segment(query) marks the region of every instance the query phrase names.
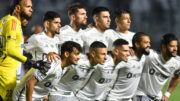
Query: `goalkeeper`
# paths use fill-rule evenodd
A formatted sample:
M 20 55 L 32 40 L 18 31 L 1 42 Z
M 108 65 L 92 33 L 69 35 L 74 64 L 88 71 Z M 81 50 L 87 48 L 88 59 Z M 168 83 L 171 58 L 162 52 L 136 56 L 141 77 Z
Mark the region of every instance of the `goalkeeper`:
M 21 46 L 23 43 L 23 38 L 22 29 L 21 27 L 27 25 L 28 21 L 31 17 L 32 13 L 32 1 L 30 0 L 12 0 L 10 14 L 4 17 L 0 20 L 0 101 L 10 101 L 11 97 L 12 97 L 12 93 L 16 85 L 16 71 L 19 65 L 20 66 L 21 66 L 20 63 L 21 62 L 26 65 L 27 65 L 28 69 L 31 67 L 38 68 L 36 69 L 41 69 L 39 63 L 31 60 L 26 57 L 22 55 L 22 51 Z

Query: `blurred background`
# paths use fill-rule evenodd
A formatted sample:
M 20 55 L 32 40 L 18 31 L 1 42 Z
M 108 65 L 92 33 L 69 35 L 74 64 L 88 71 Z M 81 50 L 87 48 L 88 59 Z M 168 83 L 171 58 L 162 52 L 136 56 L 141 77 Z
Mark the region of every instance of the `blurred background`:
M 119 8 L 122 8 L 129 9 L 131 13 L 131 19 L 132 21 L 130 30 L 136 32 L 142 31 L 145 32 L 151 36 L 152 44 L 152 48 L 156 49 L 160 49 L 160 41 L 162 36 L 167 33 L 174 33 L 180 40 L 180 0 L 32 0 L 33 2 L 33 10 L 34 10 L 31 21 L 30 21 L 28 26 L 24 29 L 24 34 L 29 36 L 32 34 L 31 31 L 31 27 L 34 25 L 39 24 L 43 26 L 42 18 L 46 11 L 52 10 L 58 12 L 61 16 L 61 25 L 63 26 L 67 24 L 69 24 L 69 20 L 67 12 L 67 7 L 73 3 L 78 2 L 79 2 L 86 7 L 87 11 L 88 19 L 88 23 L 91 23 L 92 21 L 91 13 L 94 7 L 100 6 L 104 6 L 110 9 L 111 13 L 111 28 L 115 30 L 116 26 L 114 22 L 114 11 Z M 7 14 L 8 14 L 9 0 L 0 0 L 0 18 L 1 18 Z M 180 86 L 178 86 L 174 91 L 172 95 L 171 96 L 169 101 L 180 101 L 179 92 L 180 94 Z M 166 90 L 167 84 L 163 90 L 164 91 Z
M 67 7 L 73 3 L 78 2 L 79 2 L 87 8 L 88 22 L 89 23 L 93 22 L 92 21 L 91 12 L 94 7 L 99 6 L 104 6 L 110 9 L 111 13 L 111 20 L 112 18 L 111 24 L 111 28 L 115 30 L 116 26 L 114 22 L 114 11 L 119 8 L 122 8 L 129 9 L 131 13 L 131 17 L 132 21 L 130 30 L 136 32 L 142 31 L 147 33 L 151 36 L 152 44 L 152 48 L 157 49 L 159 49 L 159 43 L 162 36 L 163 35 L 170 32 L 175 33 L 177 37 L 180 37 L 180 10 L 179 12 L 180 6 L 180 0 L 32 0 L 33 2 L 33 7 L 34 13 L 33 11 L 32 19 L 29 24 L 24 30 L 24 34 L 27 35 L 31 35 L 31 27 L 36 24 L 38 24 L 43 25 L 42 20 L 43 16 L 46 11 L 52 10 L 58 12 L 61 16 L 62 26 L 69 24 L 69 19 L 67 15 Z M 8 14 L 9 0 L 0 0 L 0 18 L 1 18 L 7 14 Z

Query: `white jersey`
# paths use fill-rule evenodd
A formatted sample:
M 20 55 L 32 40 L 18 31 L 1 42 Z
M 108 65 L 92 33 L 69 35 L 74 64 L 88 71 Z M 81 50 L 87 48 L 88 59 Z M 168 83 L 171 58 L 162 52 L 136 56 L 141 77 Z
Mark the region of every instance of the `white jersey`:
M 59 40 L 60 40 L 60 44 L 62 44 L 66 41 L 73 41 L 78 43 L 82 46 L 80 47 L 83 47 L 83 42 L 81 37 L 84 31 L 81 29 L 80 28 L 78 32 L 77 32 L 70 27 L 69 25 L 66 25 L 60 29 Z
M 108 36 L 106 36 L 105 32 L 106 34 L 106 30 L 104 33 L 100 33 L 96 28 L 87 28 L 84 33 L 86 33 L 82 35 L 82 38 L 84 42 L 85 53 L 89 53 L 89 48 L 91 44 L 95 41 L 99 41 L 105 44 L 108 49 L 108 43 L 109 45 L 108 38 L 109 40 Z
M 67 72 L 62 78 L 58 84 L 59 85 L 55 86 L 55 89 L 49 94 L 52 95 L 67 96 L 67 97 L 74 96 L 73 91 L 79 87 L 88 76 L 89 78 L 89 75 L 93 72 L 94 68 L 89 66 L 91 65 L 90 64 L 88 59 L 82 58 L 84 59 L 80 59 L 78 62 L 78 65 L 74 66 L 71 66 Z
M 138 59 L 136 56 L 130 57 L 129 57 L 127 62 L 121 61 L 123 62 L 120 62 L 117 66 L 118 69 L 119 67 L 118 76 L 114 85 L 110 91 L 109 90 L 109 94 L 108 94 L 106 99 L 108 100 L 115 101 L 120 101 L 126 99 L 131 99 L 135 94 L 140 80 L 143 67 L 144 61 L 145 61 L 145 57 L 144 55 L 140 58 L 142 59 Z
M 149 96 L 154 97 L 158 97 L 156 98 L 161 99 L 162 93 L 161 95 L 161 91 L 164 85 L 168 79 L 169 78 L 173 75 L 176 70 L 180 69 L 180 62 L 174 58 L 172 57 L 169 61 L 165 61 L 161 54 L 160 54 L 153 50 L 151 50 L 149 56 L 146 57 L 146 59 L 142 75 L 142 77 L 139 84 L 138 88 L 137 95 Z
M 117 31 L 109 30 L 110 33 L 106 33 L 110 38 L 112 41 L 116 41 L 115 40 L 120 38 L 125 40 L 128 41 L 130 47 L 132 47 L 132 42 L 133 36 L 136 34 L 134 32 L 128 31 L 128 33 L 126 34 L 122 33 Z M 113 33 L 113 34 L 112 35 L 112 33 Z
M 90 78 L 88 78 L 87 82 L 83 85 L 82 86 L 76 93 L 77 93 L 76 96 L 82 99 L 91 100 L 104 100 L 105 97 L 107 92 L 105 92 L 109 90 L 109 86 L 113 86 L 114 83 L 116 79 L 117 75 L 117 71 L 118 71 L 115 67 L 114 61 L 113 60 L 111 56 L 108 56 L 108 61 L 106 61 L 104 65 L 98 65 L 95 69 L 93 73 L 91 74 Z
M 58 37 L 54 36 L 54 38 L 51 38 L 47 36 L 44 32 L 41 32 L 41 33 L 33 35 L 29 38 L 27 42 L 29 43 L 25 44 L 24 49 L 25 51 L 30 52 L 32 53 L 33 57 L 33 59 L 38 60 L 43 60 L 47 57 L 46 56 L 49 52 L 53 52 L 58 53 L 58 47 L 59 41 Z
M 32 75 L 36 78 L 38 82 L 35 84 L 34 89 L 32 96 L 33 99 L 40 98 L 42 98 L 50 92 L 53 88 L 59 81 L 64 73 L 66 72 L 66 68 L 65 67 L 63 71 L 61 67 L 61 63 L 62 62 L 58 61 L 56 62 L 51 63 L 51 67 L 46 74 L 47 75 L 42 74 L 38 69 L 33 69 L 33 68 L 29 71 L 28 72 L 21 81 L 16 87 L 13 93 L 13 101 L 20 101 L 17 99 L 21 99 L 22 101 L 26 98 L 25 95 L 25 88 L 26 82 Z

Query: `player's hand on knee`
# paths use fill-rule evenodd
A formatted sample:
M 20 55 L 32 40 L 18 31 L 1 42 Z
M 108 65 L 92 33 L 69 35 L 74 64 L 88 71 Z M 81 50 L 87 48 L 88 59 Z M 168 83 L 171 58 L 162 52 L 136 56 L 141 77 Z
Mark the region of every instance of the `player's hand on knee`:
M 162 101 L 168 101 L 168 97 L 164 95 L 162 98 Z
M 47 57 L 48 61 L 54 62 L 53 61 L 57 62 L 57 59 L 61 59 L 59 55 L 53 52 L 49 52 L 51 53 L 48 53 Z

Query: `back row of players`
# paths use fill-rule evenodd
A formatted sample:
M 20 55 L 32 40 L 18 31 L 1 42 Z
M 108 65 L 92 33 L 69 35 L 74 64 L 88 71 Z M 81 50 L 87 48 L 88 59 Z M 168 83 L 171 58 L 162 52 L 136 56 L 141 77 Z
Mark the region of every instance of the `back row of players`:
M 116 30 L 109 29 L 111 20 L 109 10 L 104 7 L 98 7 L 93 10 L 92 15 L 94 21 L 94 25 L 84 30 L 81 28 L 87 25 L 86 9 L 81 4 L 73 4 L 68 9 L 68 13 L 70 20 L 70 24 L 61 28 L 61 21 L 58 13 L 50 11 L 45 14 L 43 19 L 45 31 L 30 37 L 27 44 L 25 44 L 24 50 L 32 53 L 34 60 L 40 60 L 45 59 L 48 53 L 48 59 L 53 61 L 50 66 L 51 67 L 45 76 L 41 71 L 32 69 L 25 75 L 21 82 L 14 91 L 13 98 L 14 101 L 18 100 L 23 101 L 26 99 L 37 100 L 50 93 L 49 99 L 53 101 L 62 101 L 102 100 L 125 101 L 132 101 L 132 97 L 134 101 L 155 101 L 153 100 L 162 101 L 160 100 L 167 101 L 170 94 L 172 92 L 178 81 L 178 71 L 180 68 L 180 64 L 177 59 L 173 58 L 177 55 L 177 51 L 178 39 L 172 34 L 167 34 L 163 37 L 161 45 L 161 52 L 159 53 L 153 50 L 150 50 L 150 37 L 146 34 L 142 32 L 134 33 L 129 31 L 131 22 L 130 13 L 126 10 L 118 10 L 115 14 L 115 21 L 117 26 Z M 161 92 L 162 88 L 168 79 L 174 76 L 168 90 L 163 97 Z M 82 47 L 83 52 L 79 55 L 81 48 Z M 59 57 L 55 54 L 61 54 L 61 56 Z M 58 61 L 56 58 L 62 58 Z M 111 53 L 107 56 L 106 56 L 108 52 Z

